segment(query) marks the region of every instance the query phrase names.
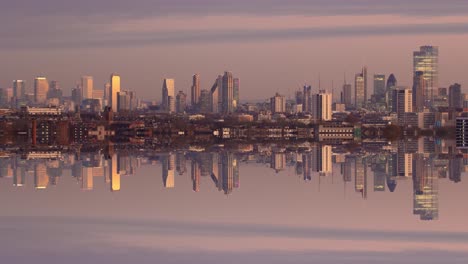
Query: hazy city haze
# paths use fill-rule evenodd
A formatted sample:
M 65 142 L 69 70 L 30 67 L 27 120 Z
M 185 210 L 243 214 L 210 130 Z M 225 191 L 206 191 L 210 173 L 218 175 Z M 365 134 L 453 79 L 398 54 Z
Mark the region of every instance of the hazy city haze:
M 45 76 L 50 80 L 57 80 L 67 95 L 83 75 L 94 76 L 96 89 L 101 89 L 113 71 L 122 76 L 122 89 L 135 90 L 140 97 L 160 100 L 161 86 L 163 78 L 175 78 L 175 90 L 189 92 L 193 73 L 200 73 L 201 89 L 209 89 L 216 77 L 225 70 L 234 71 L 242 81 L 242 99 L 259 99 L 276 92 L 292 96 L 293 92 L 306 82 L 317 88 L 319 74 L 323 88 L 331 90 L 333 80 L 335 91 L 342 85 L 344 72 L 350 82 L 363 65 L 367 65 L 369 73 L 395 74 L 401 84 L 412 85 L 412 52 L 421 45 L 436 45 L 440 47 L 440 86 L 445 87 L 454 82 L 467 83 L 466 71 L 468 58 L 463 49 L 468 40 L 468 3 L 464 1 L 345 1 L 341 0 L 323 1 L 215 1 L 211 0 L 153 1 L 64 1 L 52 0 L 36 1 L 26 0 L 3 3 L 0 12 L 1 33 L 0 54 L 4 62 L 0 67 L 0 88 L 11 87 L 13 79 L 26 79 L 28 92 L 32 92 L 33 77 Z

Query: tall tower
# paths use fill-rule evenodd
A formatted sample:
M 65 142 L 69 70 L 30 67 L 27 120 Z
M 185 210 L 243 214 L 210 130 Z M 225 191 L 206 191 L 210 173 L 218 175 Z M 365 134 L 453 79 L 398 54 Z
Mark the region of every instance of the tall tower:
M 332 120 L 332 94 L 328 93 L 324 90 L 320 90 L 318 94 L 314 94 L 311 98 L 311 106 L 312 118 L 318 121 L 328 121 Z
M 417 112 L 421 112 L 424 110 L 425 104 L 425 99 L 426 83 L 422 71 L 416 71 L 414 75 L 412 94 L 413 98 L 413 102 L 414 110 Z
M 26 84 L 24 80 L 14 80 L 13 83 L 13 95 L 15 99 L 24 99 L 26 92 Z
M 233 101 L 234 110 L 236 110 L 240 105 L 239 96 L 240 98 L 240 82 L 239 78 L 234 78 L 233 81 L 233 87 L 234 103 Z
M 176 109 L 175 104 L 175 83 L 174 79 L 164 79 L 163 81 L 162 94 L 162 106 L 165 112 L 174 113 Z
M 120 76 L 114 73 L 113 73 L 110 78 L 110 92 L 109 101 L 108 103 L 114 113 L 118 111 L 118 95 L 120 92 L 121 86 L 120 88 L 121 82 Z
M 413 112 L 413 101 L 412 90 L 407 87 L 403 86 L 399 86 L 401 87 L 396 87 L 393 92 L 393 112 L 395 112 L 399 115 L 410 112 Z
M 91 76 L 82 76 L 81 81 L 82 92 L 82 96 L 83 100 L 88 99 L 92 99 L 93 97 L 93 77 Z
M 231 72 L 225 72 L 222 79 L 222 113 L 224 114 L 228 114 L 234 112 L 234 87 L 233 76 Z
M 426 85 L 425 98 L 426 105 L 432 105 L 434 98 L 437 93 L 439 87 L 438 78 L 439 74 L 438 65 L 439 52 L 438 47 L 434 46 L 421 46 L 419 51 L 415 51 L 413 54 L 413 76 L 416 76 L 416 72 L 422 72 L 424 80 Z
M 286 112 L 286 98 L 278 93 L 276 93 L 274 97 L 270 98 L 270 102 L 271 108 L 272 113 L 282 113 Z
M 46 78 L 44 77 L 36 77 L 34 83 L 34 94 L 35 102 L 39 104 L 43 104 L 46 103 L 47 97 L 49 90 L 49 84 Z
M 187 96 L 183 91 L 179 91 L 179 92 L 176 97 L 176 109 L 177 113 L 183 113 L 185 112 L 186 104 L 186 100 Z
M 463 106 L 463 102 L 464 100 L 462 94 L 463 96 L 461 89 L 461 85 L 457 83 L 454 84 L 449 86 L 449 107 L 454 108 L 462 108 Z
M 365 107 L 367 103 L 367 67 L 363 66 L 361 73 L 356 74 L 355 77 L 355 106 L 358 108 L 365 108 Z
M 346 84 L 346 82 L 343 86 L 342 97 L 342 103 L 345 104 L 346 107 L 350 107 L 352 104 L 352 88 L 351 84 Z
M 191 90 L 191 101 L 192 107 L 197 106 L 199 102 L 200 92 L 201 94 L 200 85 L 200 78 L 199 74 L 195 74 L 194 76 L 193 74 L 193 80 Z
M 383 102 L 385 99 L 386 86 L 385 79 L 385 75 L 381 74 L 374 74 L 374 96 L 377 102 Z

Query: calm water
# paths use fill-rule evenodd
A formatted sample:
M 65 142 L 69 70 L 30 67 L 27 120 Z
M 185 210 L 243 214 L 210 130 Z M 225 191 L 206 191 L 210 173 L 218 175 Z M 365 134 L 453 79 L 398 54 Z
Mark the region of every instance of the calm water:
M 294 145 L 260 145 L 214 146 L 207 149 L 196 147 L 170 151 L 107 148 L 91 151 L 50 151 L 38 152 L 15 150 L 2 152 L 0 160 L 0 241 L 1 263 L 279 263 L 442 263 L 468 263 L 468 185 L 464 170 L 468 161 L 450 142 L 428 139 L 396 143 L 390 145 L 338 146 L 308 144 Z

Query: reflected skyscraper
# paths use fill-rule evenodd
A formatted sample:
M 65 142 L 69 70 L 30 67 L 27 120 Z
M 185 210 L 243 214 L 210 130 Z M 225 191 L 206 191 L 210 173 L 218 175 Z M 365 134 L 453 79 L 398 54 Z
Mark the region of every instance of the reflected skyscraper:
M 49 177 L 47 173 L 47 168 L 45 164 L 41 163 L 37 163 L 34 168 L 34 172 L 35 188 L 38 189 L 46 189 L 49 183 Z
M 120 178 L 121 176 L 119 170 L 119 159 L 118 154 L 114 153 L 110 155 L 109 166 L 109 170 L 111 187 L 111 191 L 120 191 L 121 186 L 120 185 Z
M 176 187 L 175 186 L 175 171 L 176 155 L 171 153 L 170 153 L 162 159 L 162 169 L 163 183 L 164 187 L 168 189 Z
M 414 210 L 414 215 L 419 215 L 421 220 L 437 220 L 439 211 L 438 204 L 438 179 L 437 175 L 433 170 L 427 158 L 422 154 L 416 154 L 413 162 L 413 166 Z
M 367 168 L 365 158 L 364 160 L 361 156 L 356 158 L 355 169 L 355 190 L 356 192 L 361 193 L 363 198 L 367 198 Z
M 201 172 L 199 164 L 194 160 L 192 160 L 191 165 L 191 175 L 193 186 L 193 188 L 192 186 L 194 192 L 199 192 L 200 190 L 200 182 Z

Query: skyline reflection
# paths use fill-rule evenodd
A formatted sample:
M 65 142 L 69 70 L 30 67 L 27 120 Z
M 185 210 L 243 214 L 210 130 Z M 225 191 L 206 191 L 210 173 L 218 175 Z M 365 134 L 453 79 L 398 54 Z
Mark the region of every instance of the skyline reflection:
M 413 214 L 421 220 L 438 220 L 440 215 L 439 200 L 439 182 L 447 181 L 459 184 L 462 180 L 462 173 L 467 170 L 468 157 L 455 148 L 455 142 L 426 138 L 402 141 L 391 144 L 387 143 L 364 142 L 360 145 L 326 145 L 307 142 L 293 145 L 277 143 L 273 144 L 240 144 L 233 146 L 216 145 L 204 148 L 191 146 L 171 151 L 116 145 L 74 149 L 40 149 L 30 150 L 14 149 L 2 151 L 0 158 L 0 184 L 6 184 L 10 181 L 16 189 L 32 186 L 38 191 L 45 191 L 52 186 L 60 187 L 61 178 L 71 176 L 82 191 L 93 191 L 98 181 L 105 183 L 111 192 L 118 192 L 127 188 L 126 181 L 126 177 L 143 177 L 138 168 L 151 167 L 152 177 L 160 177 L 163 188 L 167 190 L 180 188 L 180 182 L 190 182 L 191 190 L 197 194 L 213 188 L 224 195 L 236 195 L 237 190 L 241 188 L 241 180 L 257 176 L 248 172 L 250 168 L 260 166 L 263 171 L 270 171 L 281 177 L 289 177 L 288 181 L 298 180 L 316 187 L 311 189 L 320 191 L 328 185 L 342 184 L 344 195 L 369 199 L 369 194 L 388 192 L 397 195 L 398 185 L 408 182 L 412 183 L 412 200 L 405 199 L 407 203 L 412 203 Z M 269 181 L 255 187 L 269 189 Z M 353 190 L 352 194 L 346 193 L 349 188 Z M 249 186 L 247 181 L 242 186 Z M 375 195 L 371 199 L 379 199 Z

